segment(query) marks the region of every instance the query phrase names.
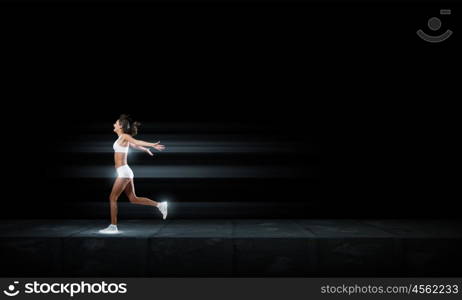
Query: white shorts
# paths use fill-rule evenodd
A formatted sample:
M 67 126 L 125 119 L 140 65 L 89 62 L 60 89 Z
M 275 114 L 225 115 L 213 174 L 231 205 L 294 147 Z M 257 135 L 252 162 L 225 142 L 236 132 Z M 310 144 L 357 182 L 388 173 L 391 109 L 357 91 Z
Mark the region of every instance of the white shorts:
M 122 165 L 116 169 L 118 176 L 118 177 L 125 178 L 134 178 L 134 176 L 133 172 L 129 166 L 127 165 Z

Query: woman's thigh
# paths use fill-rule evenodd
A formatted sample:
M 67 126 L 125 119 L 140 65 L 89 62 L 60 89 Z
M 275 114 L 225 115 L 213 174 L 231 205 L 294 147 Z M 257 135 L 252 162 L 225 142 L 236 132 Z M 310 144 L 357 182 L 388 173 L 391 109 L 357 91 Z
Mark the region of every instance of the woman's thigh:
M 117 177 L 113 185 L 111 193 L 111 198 L 118 198 L 120 195 L 124 190 L 130 181 L 132 179 L 128 178 Z

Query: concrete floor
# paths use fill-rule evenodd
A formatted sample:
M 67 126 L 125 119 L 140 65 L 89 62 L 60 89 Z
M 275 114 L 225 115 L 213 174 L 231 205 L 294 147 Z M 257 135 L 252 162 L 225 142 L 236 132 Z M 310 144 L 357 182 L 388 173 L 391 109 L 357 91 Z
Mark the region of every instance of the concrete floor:
M 97 232 L 108 225 L 108 220 L 89 219 L 61 220 L 0 220 L 0 276 L 45 277 L 49 276 L 84 277 L 236 277 L 350 277 L 363 276 L 386 277 L 435 276 L 462 276 L 462 220 L 423 220 L 397 219 L 393 220 L 361 219 L 192 219 L 152 220 L 120 219 L 118 226 L 121 233 L 117 235 L 103 235 Z

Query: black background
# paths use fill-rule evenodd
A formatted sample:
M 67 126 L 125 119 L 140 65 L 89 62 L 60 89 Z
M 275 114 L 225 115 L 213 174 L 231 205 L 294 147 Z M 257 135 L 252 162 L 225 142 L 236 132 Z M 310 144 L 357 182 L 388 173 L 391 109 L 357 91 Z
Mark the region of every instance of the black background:
M 56 150 L 91 133 L 106 133 L 112 139 L 112 124 L 120 113 L 129 112 L 143 123 L 158 124 L 166 122 L 206 124 L 213 121 L 231 129 L 234 123 L 249 124 L 259 129 L 251 135 L 281 141 L 301 141 L 308 148 L 315 147 L 319 152 L 276 158 L 288 165 L 315 170 L 314 176 L 299 174 L 296 178 L 281 180 L 241 179 L 161 180 L 155 193 L 149 180 L 136 180 L 138 192 L 171 194 L 178 202 L 211 201 L 293 201 L 308 204 L 302 214 L 312 217 L 458 217 L 454 170 L 457 140 L 456 125 L 458 95 L 450 93 L 456 85 L 460 51 L 457 18 L 459 5 L 449 2 L 302 2 L 259 2 L 169 3 L 144 1 L 127 3 L 85 2 L 8 4 L 2 9 L 3 91 L 2 101 L 5 178 L 2 217 L 66 217 L 70 215 L 62 203 L 86 201 L 107 202 L 111 180 L 65 179 L 58 176 L 67 166 L 98 162 L 102 164 L 110 163 L 112 155 L 72 154 Z M 449 27 L 456 33 L 442 44 L 429 44 L 419 39 L 414 32 L 426 26 L 427 19 L 438 14 L 440 8 L 453 8 L 453 15 L 442 17 L 444 30 Z M 271 163 L 271 157 L 231 155 L 221 159 L 229 163 L 246 164 L 250 158 Z M 187 156 L 165 158 L 159 155 L 159 162 L 211 161 L 215 158 Z M 153 163 L 146 158 L 136 158 L 139 164 Z M 206 137 L 207 131 L 192 131 Z M 108 124 L 105 128 L 94 124 Z

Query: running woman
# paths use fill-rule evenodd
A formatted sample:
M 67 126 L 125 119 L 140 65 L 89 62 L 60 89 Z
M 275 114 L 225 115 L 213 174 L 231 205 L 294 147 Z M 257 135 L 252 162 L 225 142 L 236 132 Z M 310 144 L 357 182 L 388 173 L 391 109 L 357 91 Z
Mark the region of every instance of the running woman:
M 160 142 L 152 143 L 135 139 L 134 137 L 137 133 L 140 123 L 134 120 L 128 115 L 124 114 L 113 124 L 114 132 L 118 135 L 118 139 L 113 143 L 115 167 L 117 172 L 117 178 L 116 178 L 109 198 L 110 202 L 110 206 L 111 224 L 106 228 L 98 231 L 101 233 L 111 234 L 118 233 L 117 222 L 117 201 L 121 193 L 125 192 L 130 202 L 136 204 L 154 206 L 158 208 L 165 220 L 167 216 L 167 201 L 161 202 L 154 201 L 148 198 L 136 196 L 134 186 L 134 176 L 133 172 L 127 163 L 128 149 L 131 147 L 143 151 L 152 156 L 153 155 L 149 148 L 151 147 L 159 151 L 166 149 Z

